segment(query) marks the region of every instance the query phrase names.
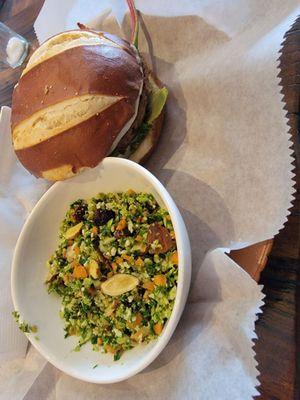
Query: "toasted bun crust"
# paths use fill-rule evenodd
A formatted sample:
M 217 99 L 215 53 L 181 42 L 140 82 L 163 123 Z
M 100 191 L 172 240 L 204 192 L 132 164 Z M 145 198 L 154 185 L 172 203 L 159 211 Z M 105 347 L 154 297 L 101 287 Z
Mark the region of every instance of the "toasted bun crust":
M 52 180 L 66 179 L 86 167 L 95 167 L 112 149 L 130 127 L 136 116 L 143 85 L 143 72 L 138 54 L 129 43 L 110 34 L 85 30 L 64 32 L 50 39 L 33 53 L 13 93 L 12 116 L 12 135 L 15 151 L 22 164 L 34 175 Z

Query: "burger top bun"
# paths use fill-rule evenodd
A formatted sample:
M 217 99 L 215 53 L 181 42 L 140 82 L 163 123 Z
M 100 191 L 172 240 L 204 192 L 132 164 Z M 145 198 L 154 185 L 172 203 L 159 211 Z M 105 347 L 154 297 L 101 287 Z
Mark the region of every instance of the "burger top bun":
M 85 30 L 73 30 L 56 35 L 40 46 L 32 55 L 13 93 L 12 114 L 12 138 L 15 151 L 22 164 L 35 176 L 51 180 L 61 180 L 72 176 L 85 167 L 94 167 L 115 148 L 122 137 L 129 129 L 136 117 L 143 88 L 144 75 L 140 59 L 135 48 L 125 41 L 108 33 Z

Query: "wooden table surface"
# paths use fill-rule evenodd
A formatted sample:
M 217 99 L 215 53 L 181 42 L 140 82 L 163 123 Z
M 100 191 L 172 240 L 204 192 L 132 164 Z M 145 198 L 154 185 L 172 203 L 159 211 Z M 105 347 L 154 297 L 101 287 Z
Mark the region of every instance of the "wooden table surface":
M 300 354 L 298 353 L 298 366 L 296 362 L 296 353 L 299 348 L 299 338 L 295 334 L 300 331 L 299 315 L 300 299 L 299 276 L 300 217 L 299 175 L 298 175 L 296 199 L 285 227 L 273 240 L 266 241 L 242 250 L 231 252 L 230 256 L 242 266 L 255 279 L 264 285 L 265 301 L 264 311 L 256 323 L 256 330 L 258 337 L 255 345 L 256 357 L 259 364 L 261 400 L 285 400 L 300 399 L 300 393 L 296 376 L 300 380 Z M 299 114 L 300 106 L 300 21 L 287 36 L 287 48 L 286 53 L 282 53 L 281 63 L 284 67 L 281 75 L 289 119 L 290 129 L 294 142 L 298 144 L 298 128 L 300 124 Z M 5 0 L 4 4 L 0 10 L 0 20 L 25 37 L 35 46 L 37 42 L 32 27 L 44 0 Z M 13 87 L 21 73 L 21 67 L 14 70 L 0 67 L 0 105 L 10 105 Z M 296 70 L 291 71 L 285 66 L 296 65 Z M 294 73 L 295 79 L 290 78 Z

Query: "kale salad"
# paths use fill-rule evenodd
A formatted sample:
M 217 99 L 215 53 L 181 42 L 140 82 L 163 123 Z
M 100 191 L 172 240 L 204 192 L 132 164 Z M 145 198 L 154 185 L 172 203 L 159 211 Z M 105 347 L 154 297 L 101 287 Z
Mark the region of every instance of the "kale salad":
M 48 292 L 60 296 L 62 303 L 60 314 L 64 321 L 65 337 L 76 335 L 78 339 L 77 351 L 86 343 L 90 342 L 94 350 L 112 354 L 115 360 L 119 359 L 124 351 L 128 350 L 141 343 L 147 343 L 159 336 L 171 315 L 175 300 L 178 274 L 178 256 L 174 230 L 168 211 L 159 205 L 152 194 L 139 193 L 130 190 L 120 193 L 101 193 L 88 200 L 79 199 L 71 204 L 61 225 L 58 246 L 54 253 L 47 262 L 48 274 L 46 281 Z

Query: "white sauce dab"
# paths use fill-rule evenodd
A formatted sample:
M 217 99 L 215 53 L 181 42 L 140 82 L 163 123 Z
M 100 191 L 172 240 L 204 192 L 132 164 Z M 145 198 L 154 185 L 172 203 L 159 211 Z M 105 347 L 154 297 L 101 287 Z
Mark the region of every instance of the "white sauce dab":
M 8 41 L 6 49 L 7 57 L 7 62 L 12 66 L 16 66 L 23 55 L 25 50 L 25 44 L 22 40 L 17 37 L 13 37 Z

